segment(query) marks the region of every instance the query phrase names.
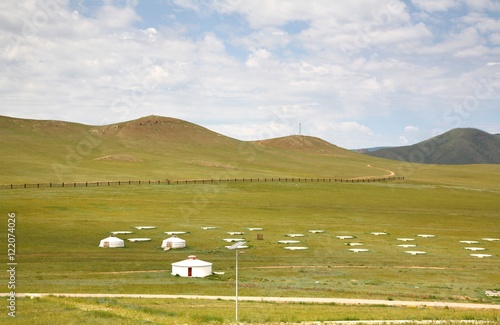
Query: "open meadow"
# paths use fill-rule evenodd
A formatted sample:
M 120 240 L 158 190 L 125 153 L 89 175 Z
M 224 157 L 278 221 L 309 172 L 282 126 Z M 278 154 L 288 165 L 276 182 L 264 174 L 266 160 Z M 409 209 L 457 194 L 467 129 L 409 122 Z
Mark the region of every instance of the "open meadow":
M 2 190 L 5 213 L 16 213 L 17 293 L 120 293 L 234 295 L 235 267 L 234 252 L 226 250 L 224 238 L 243 237 L 249 246 L 239 258 L 239 295 L 244 296 L 336 297 L 400 300 L 457 301 L 499 303 L 498 298 L 485 296 L 485 290 L 500 289 L 500 242 L 482 239 L 500 237 L 500 203 L 498 190 L 492 185 L 483 188 L 404 181 L 377 183 L 237 183 L 154 185 L 132 185 L 88 188 L 63 188 Z M 128 306 L 132 301 L 158 316 L 172 319 L 172 315 L 184 315 L 181 322 L 205 323 L 192 318 L 213 316 L 212 302 L 207 302 L 206 313 L 178 306 L 167 307 L 167 312 L 158 305 L 173 303 L 127 300 L 68 302 L 61 298 L 50 298 L 70 315 L 80 312 L 105 317 L 118 317 L 119 313 L 103 312 L 97 307 L 84 311 L 79 304 L 98 306 Z M 207 278 L 184 278 L 170 275 L 171 263 L 185 259 L 189 254 L 213 263 L 215 274 Z M 283 315 L 271 311 L 267 319 L 262 313 L 270 307 L 245 302 L 242 313 L 248 322 L 283 321 Z M 331 306 L 315 306 L 327 314 L 318 313 L 316 318 L 299 313 L 289 321 L 324 319 L 350 319 L 341 310 L 349 307 Z M 170 231 L 187 232 L 178 236 L 188 241 L 185 249 L 164 251 L 159 247 Z M 132 231 L 132 234 L 116 235 L 126 241 L 125 248 L 110 249 L 98 248 L 99 241 L 114 231 Z M 44 309 L 45 297 L 37 300 L 19 299 L 18 308 L 21 320 L 39 308 Z M 371 314 L 378 320 L 386 310 L 391 310 L 391 318 L 405 318 L 407 308 L 378 307 L 382 311 Z M 453 317 L 441 310 L 428 317 L 428 310 L 415 310 L 414 319 Z M 475 315 L 473 319 L 500 319 L 498 311 L 466 311 Z M 232 305 L 228 302 L 219 302 L 229 309 L 213 319 L 214 323 L 231 321 Z M 469 255 L 477 252 L 466 250 L 467 246 L 480 246 L 492 257 L 478 258 Z M 366 307 L 360 307 L 361 314 L 351 313 L 355 319 L 367 319 Z M 285 250 L 284 246 L 305 246 L 308 250 Z M 152 238 L 146 242 L 128 242 L 133 237 Z M 294 245 L 280 244 L 279 240 L 300 240 Z M 423 255 L 406 254 L 408 250 L 426 251 Z M 348 249 L 362 248 L 370 251 L 356 253 Z M 136 229 L 135 226 L 155 226 L 155 229 Z M 301 304 L 285 307 L 291 310 L 300 309 Z M 232 231 L 245 232 L 240 236 L 228 235 Z M 463 244 L 464 240 L 479 241 L 473 245 Z M 397 246 L 414 243 L 414 249 Z M 304 234 L 293 239 L 287 234 Z M 7 275 L 3 274 L 0 279 L 7 282 Z M 374 236 L 373 231 L 387 234 Z M 315 234 L 309 230 L 325 230 Z M 202 227 L 216 227 L 206 231 Z M 247 228 L 263 228 L 256 231 Z M 350 246 L 354 242 L 362 245 Z

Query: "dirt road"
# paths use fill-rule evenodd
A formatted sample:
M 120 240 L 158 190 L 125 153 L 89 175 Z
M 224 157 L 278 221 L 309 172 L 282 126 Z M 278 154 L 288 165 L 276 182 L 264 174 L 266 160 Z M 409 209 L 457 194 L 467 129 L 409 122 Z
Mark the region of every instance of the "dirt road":
M 394 173 L 396 172 L 387 169 L 376 167 L 370 166 L 372 165 L 367 165 L 367 167 L 373 168 L 381 170 L 388 172 L 389 173 L 381 176 L 362 176 L 351 178 L 350 178 L 351 180 L 362 179 L 367 179 L 385 177 L 389 177 L 397 175 Z
M 379 305 L 396 306 L 419 307 L 434 307 L 464 309 L 495 309 L 500 310 L 500 304 L 481 304 L 453 302 L 419 301 L 402 301 L 386 300 L 364 299 L 332 298 L 285 297 L 261 297 L 239 296 L 238 301 L 251 301 L 274 302 L 287 303 L 285 302 L 296 303 L 340 304 L 349 305 Z M 80 298 L 135 298 L 158 299 L 178 299 L 176 298 L 191 299 L 220 300 L 235 300 L 235 296 L 216 296 L 182 295 L 152 294 L 106 294 L 92 293 L 88 294 L 80 293 L 17 293 L 15 297 L 41 297 L 50 296 Z M 0 297 L 6 297 L 9 293 L 0 293 Z

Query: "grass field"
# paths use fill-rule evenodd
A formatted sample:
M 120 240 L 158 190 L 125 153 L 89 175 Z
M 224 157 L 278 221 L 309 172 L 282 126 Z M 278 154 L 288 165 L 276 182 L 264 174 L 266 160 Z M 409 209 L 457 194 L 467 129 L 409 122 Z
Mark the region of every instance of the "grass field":
M 91 299 L 46 297 L 33 299 L 25 298 L 19 299 L 20 310 L 15 323 L 40 325 L 45 324 L 225 324 L 234 323 L 235 311 L 234 302 L 222 301 L 191 300 L 181 299 L 175 300 L 95 298 Z M 350 306 L 331 304 L 324 305 L 320 304 L 288 303 L 239 302 L 239 321 L 245 324 L 277 324 L 311 322 L 331 321 L 394 320 L 402 319 L 411 320 L 449 320 L 444 324 L 453 324 L 453 320 L 488 321 L 493 325 L 500 320 L 499 312 L 494 310 L 466 310 L 443 308 L 410 308 L 379 306 Z M 0 321 L 5 321 L 7 317 L 0 315 Z
M 350 297 L 404 300 L 461 301 L 499 303 L 498 298 L 487 297 L 484 290 L 500 288 L 500 243 L 481 240 L 487 237 L 499 238 L 500 203 L 498 190 L 462 186 L 399 182 L 362 184 L 330 183 L 233 183 L 186 185 L 139 185 L 96 188 L 65 188 L 2 190 L 5 213 L 15 212 L 17 217 L 17 292 L 132 293 L 234 295 L 234 253 L 224 248 L 229 231 L 242 231 L 250 247 L 240 257 L 240 295 L 260 296 Z M 172 263 L 183 259 L 192 254 L 212 263 L 214 270 L 225 273 L 203 279 L 188 279 L 169 275 Z M 104 249 L 98 247 L 99 241 L 118 229 L 135 231 L 130 235 L 119 235 L 123 240 L 132 237 L 150 237 L 150 242 L 127 242 L 123 249 Z M 187 231 L 181 237 L 187 241 L 187 249 L 165 252 L 159 248 L 168 231 Z M 288 252 L 278 240 L 290 239 L 288 233 L 301 233 L 306 236 L 297 238 L 309 250 Z M 480 259 L 472 257 L 461 240 L 476 240 L 493 257 Z M 415 256 L 403 253 L 408 249 L 397 246 L 401 237 L 413 238 L 418 250 L 427 251 L 425 255 Z M 33 311 L 44 306 L 44 299 L 40 299 L 38 307 L 37 301 L 20 300 L 18 309 Z M 364 253 L 352 253 L 346 244 L 353 241 L 360 242 L 371 251 Z M 95 317 L 120 317 L 100 310 L 103 302 L 80 302 L 96 306 Z M 498 318 L 498 313 L 474 311 L 475 317 L 486 319 Z M 248 312 L 247 322 L 262 322 L 263 314 Z M 406 315 L 404 309 L 380 307 L 382 315 L 388 310 L 395 311 L 394 317 Z M 230 320 L 231 311 L 225 311 L 219 316 L 214 316 L 213 322 Z M 151 303 L 134 301 L 138 308 L 155 308 Z M 50 299 L 61 308 L 70 303 L 57 298 Z M 154 225 L 155 229 L 137 230 L 133 226 Z M 197 317 L 186 311 L 182 322 Z M 263 227 L 261 232 L 248 231 L 248 227 Z M 335 236 L 350 235 L 355 239 L 341 240 Z M 417 234 L 434 234 L 435 238 L 421 238 Z M 281 321 L 280 316 L 269 314 L 270 320 Z M 214 315 L 208 306 L 203 317 Z M 322 229 L 324 233 L 308 233 L 312 229 Z M 370 232 L 387 232 L 387 235 L 375 236 Z M 257 233 L 263 234 L 264 240 L 256 240 Z M 426 318 L 418 310 L 416 319 Z M 202 230 L 206 226 L 218 227 L 213 230 Z M 6 283 L 8 278 L 4 273 L 0 280 Z M 71 307 L 68 315 L 79 312 Z M 298 311 L 297 318 L 289 321 L 302 320 Z

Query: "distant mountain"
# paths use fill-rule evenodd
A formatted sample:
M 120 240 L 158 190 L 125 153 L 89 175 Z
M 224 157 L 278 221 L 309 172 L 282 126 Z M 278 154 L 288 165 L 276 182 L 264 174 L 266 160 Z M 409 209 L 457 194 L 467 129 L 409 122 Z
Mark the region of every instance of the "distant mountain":
M 372 152 L 366 152 L 367 155 L 382 158 L 411 162 L 433 164 L 447 164 L 451 165 L 474 164 L 500 164 L 500 135 L 491 134 L 474 128 L 457 128 L 437 136 L 413 145 L 380 149 Z
M 393 147 L 384 146 L 382 147 L 374 147 L 368 148 L 356 149 L 352 149 L 352 151 L 365 154 L 371 152 L 382 149 L 391 148 Z

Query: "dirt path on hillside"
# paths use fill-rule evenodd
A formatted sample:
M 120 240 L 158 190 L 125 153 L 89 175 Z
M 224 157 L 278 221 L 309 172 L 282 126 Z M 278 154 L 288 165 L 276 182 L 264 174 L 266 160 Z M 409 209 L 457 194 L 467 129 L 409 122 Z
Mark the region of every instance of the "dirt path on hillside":
M 370 166 L 372 165 L 367 165 L 367 167 L 373 168 L 381 170 L 386 171 L 389 173 L 387 174 L 377 176 L 373 176 L 367 175 L 369 176 L 362 176 L 351 178 L 349 178 L 349 180 L 366 179 L 370 179 L 384 177 L 389 177 L 394 176 L 396 175 L 394 171 L 387 169 L 376 167 Z
M 271 302 L 284 303 L 309 303 L 354 305 L 378 305 L 408 307 L 431 307 L 446 308 L 469 309 L 491 309 L 500 310 L 500 305 L 488 304 L 461 303 L 453 302 L 425 301 L 401 301 L 373 299 L 330 298 L 291 297 L 261 297 L 239 296 L 237 300 L 242 301 Z M 235 296 L 219 296 L 197 295 L 177 295 L 155 294 L 108 294 L 90 293 L 86 294 L 82 293 L 17 293 L 15 297 L 41 298 L 50 296 L 74 298 L 131 298 L 154 299 L 180 299 L 223 300 L 235 300 Z M 0 297 L 7 297 L 10 293 L 0 293 Z

